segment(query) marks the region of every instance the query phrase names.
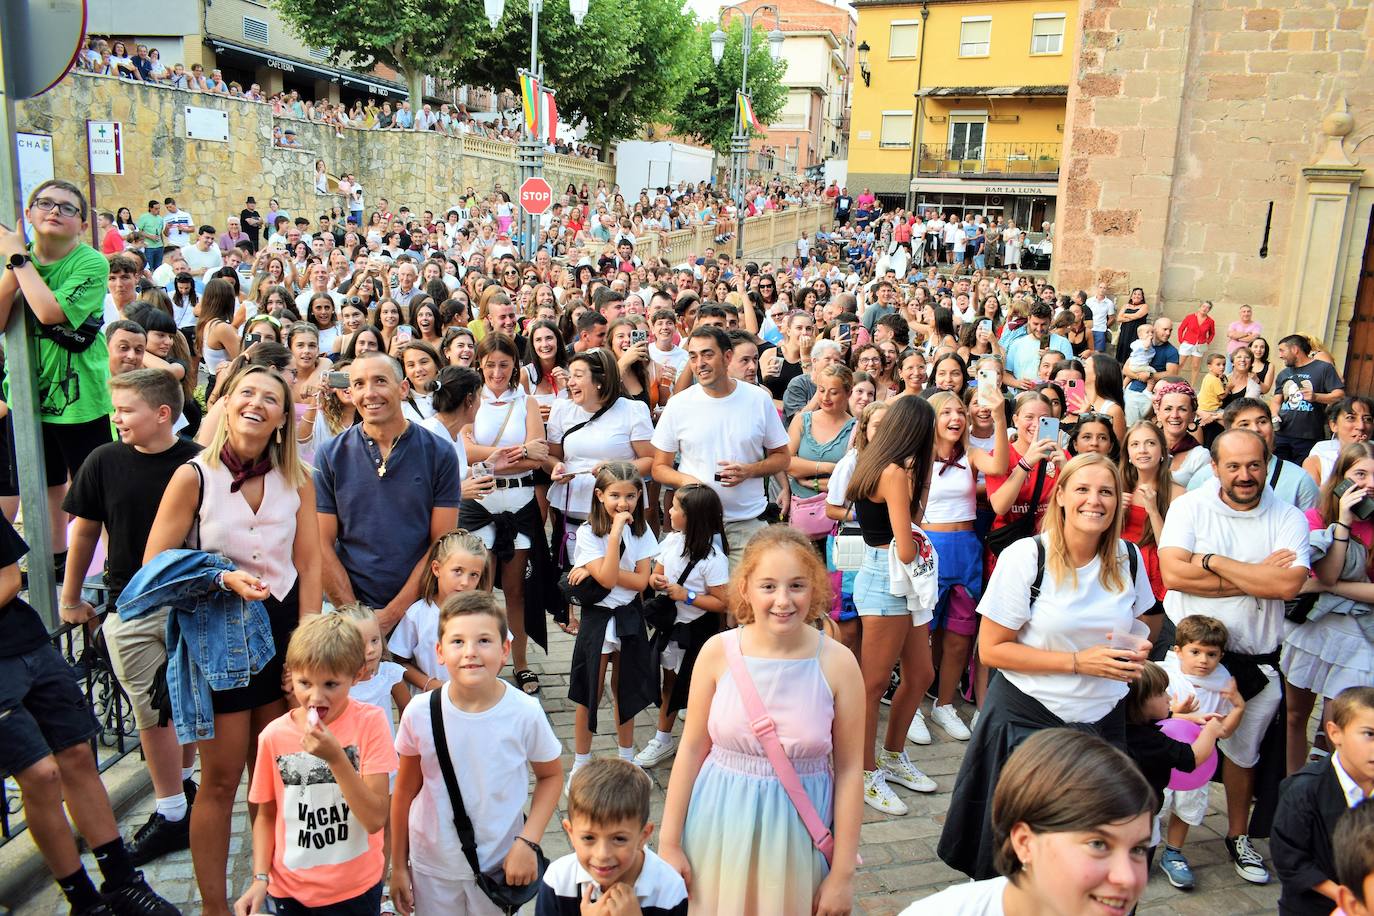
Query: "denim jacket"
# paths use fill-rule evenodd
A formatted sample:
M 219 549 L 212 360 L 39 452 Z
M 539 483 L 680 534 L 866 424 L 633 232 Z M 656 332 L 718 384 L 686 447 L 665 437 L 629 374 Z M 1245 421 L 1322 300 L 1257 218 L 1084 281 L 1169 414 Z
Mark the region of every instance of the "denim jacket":
M 122 593 L 117 609 L 122 620 L 130 620 L 170 606 L 166 638 L 168 653 L 167 679 L 174 723 L 179 742 L 185 744 L 214 737 L 211 691 L 243 687 L 274 658 L 275 648 L 268 614 L 262 602 L 246 602 L 236 594 L 220 589 L 215 581 L 221 573 L 235 569 L 233 562 L 221 555 L 198 550 L 172 549 L 163 551 L 136 573 Z

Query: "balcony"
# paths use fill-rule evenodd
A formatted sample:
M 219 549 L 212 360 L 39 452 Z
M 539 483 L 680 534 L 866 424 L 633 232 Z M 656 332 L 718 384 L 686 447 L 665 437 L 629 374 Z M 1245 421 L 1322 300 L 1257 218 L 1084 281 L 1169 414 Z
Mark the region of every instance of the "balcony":
M 984 177 L 1007 178 L 1056 178 L 1059 174 L 1062 145 L 1060 141 L 1017 142 L 946 144 L 921 144 L 917 174 L 926 177 Z

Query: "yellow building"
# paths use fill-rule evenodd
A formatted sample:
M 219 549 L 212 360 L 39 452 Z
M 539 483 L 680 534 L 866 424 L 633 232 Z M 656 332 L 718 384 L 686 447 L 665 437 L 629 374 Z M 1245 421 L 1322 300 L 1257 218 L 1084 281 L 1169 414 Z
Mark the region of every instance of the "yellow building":
M 1002 215 L 1031 230 L 1054 218 L 1067 92 L 1076 50 L 1078 0 L 853 0 L 858 14 L 858 78 L 854 81 L 848 164 L 848 188 L 855 194 L 867 186 L 890 206 L 914 206 Z

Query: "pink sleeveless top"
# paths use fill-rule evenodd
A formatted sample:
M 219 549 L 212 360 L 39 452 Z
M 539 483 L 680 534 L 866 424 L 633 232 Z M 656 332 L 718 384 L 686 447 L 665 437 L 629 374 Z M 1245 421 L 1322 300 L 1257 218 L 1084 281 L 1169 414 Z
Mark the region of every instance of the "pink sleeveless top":
M 222 465 L 209 467 L 200 455 L 194 460 L 205 475 L 204 497 L 200 517 L 200 541 L 202 549 L 220 553 L 232 560 L 238 568 L 251 573 L 267 583 L 273 597 L 284 601 L 296 582 L 297 574 L 293 560 L 293 547 L 296 530 L 296 513 L 300 506 L 299 494 L 295 487 L 289 486 L 279 471 L 270 471 L 264 478 L 264 495 L 258 511 L 254 513 L 242 492 L 230 493 L 232 474 Z

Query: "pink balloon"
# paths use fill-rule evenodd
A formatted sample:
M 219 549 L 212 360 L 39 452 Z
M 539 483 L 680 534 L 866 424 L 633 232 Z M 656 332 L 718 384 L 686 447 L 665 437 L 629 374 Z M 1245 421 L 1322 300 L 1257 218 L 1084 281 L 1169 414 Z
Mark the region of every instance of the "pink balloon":
M 1215 751 L 1205 759 L 1190 773 L 1173 769 L 1168 788 L 1176 791 L 1188 791 L 1206 786 L 1217 767 L 1217 755 Z M 1201 733 L 1201 726 L 1187 719 L 1170 718 L 1160 722 L 1160 730 L 1172 739 L 1191 745 Z

